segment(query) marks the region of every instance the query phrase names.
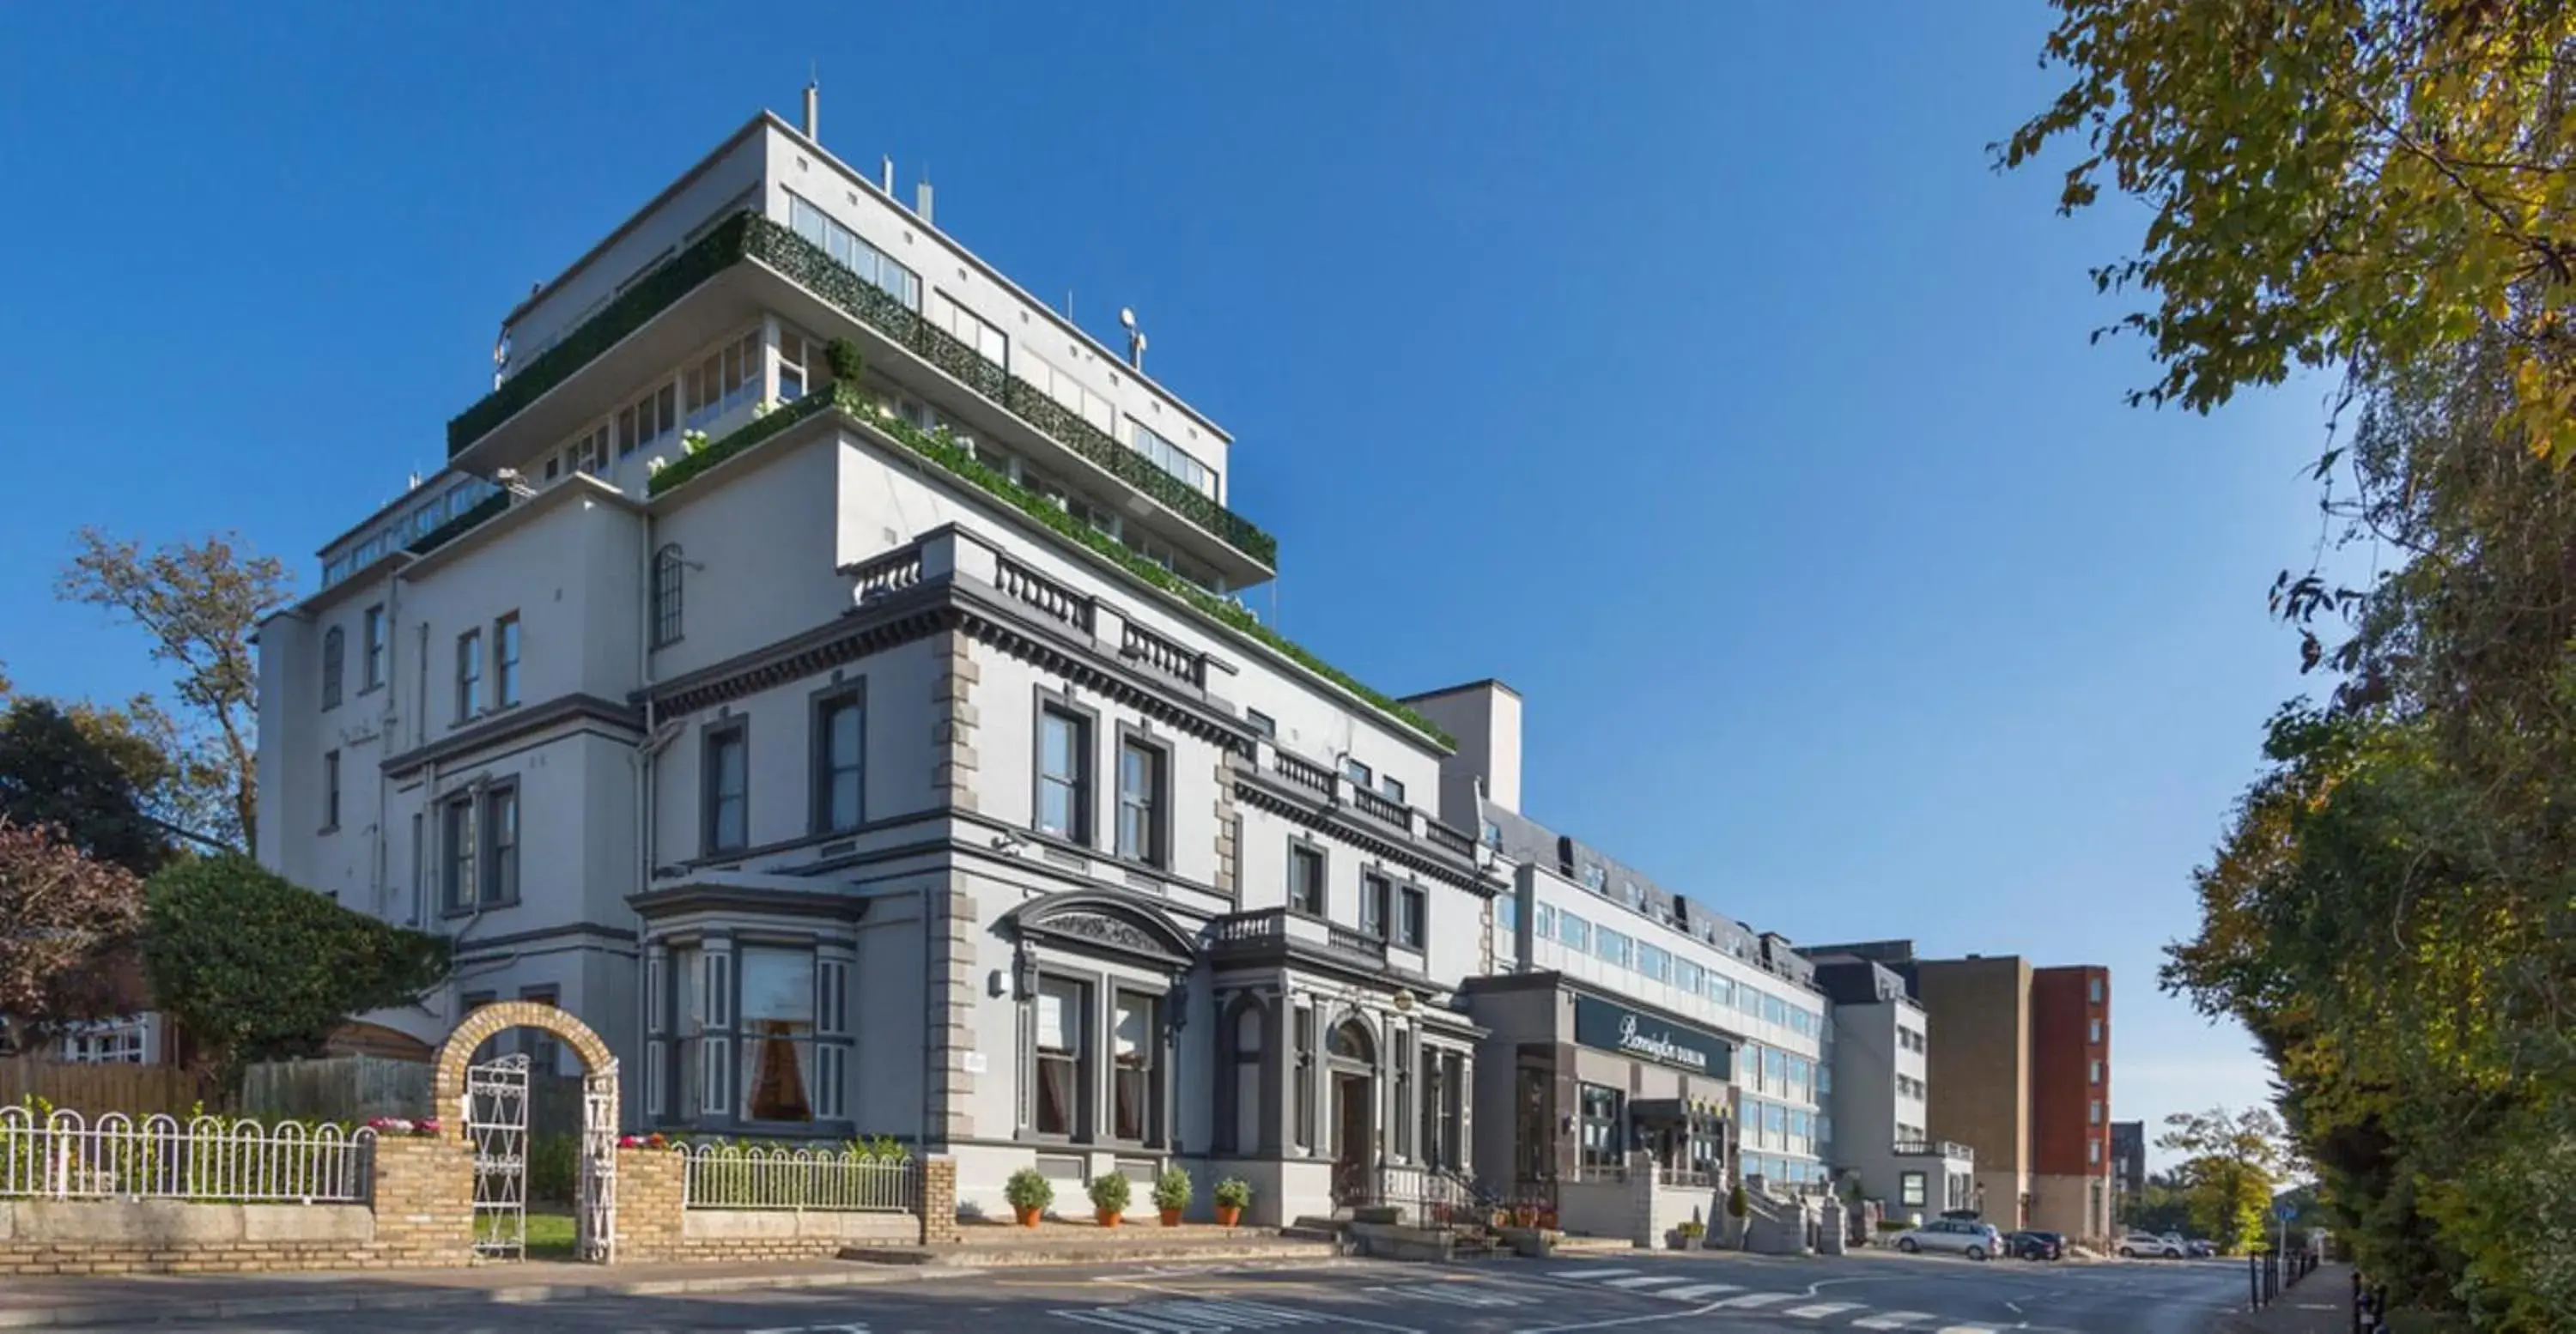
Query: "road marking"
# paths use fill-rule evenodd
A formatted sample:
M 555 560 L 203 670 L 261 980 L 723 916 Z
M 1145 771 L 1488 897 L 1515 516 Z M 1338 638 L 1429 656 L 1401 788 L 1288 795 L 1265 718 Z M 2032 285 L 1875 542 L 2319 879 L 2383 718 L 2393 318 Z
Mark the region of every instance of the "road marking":
M 1990 1327 L 1977 1325 L 1955 1325 L 1943 1327 L 1934 1334 L 2000 1334 L 1997 1330 Z
M 1683 1287 L 1661 1290 L 1653 1295 L 1670 1299 L 1694 1301 L 1724 1293 L 1743 1291 L 1741 1286 L 1724 1283 L 1699 1283 Z
M 1904 1329 L 1920 1321 L 1928 1321 L 1938 1318 L 1931 1314 L 1917 1311 L 1895 1311 L 1853 1321 L 1854 1328 L 1886 1330 Z
M 1864 1303 L 1829 1301 L 1790 1308 L 1780 1313 L 1789 1316 L 1811 1319 L 1819 1319 L 1852 1310 L 1863 1309 Z
M 1578 1268 L 1557 1271 L 1558 1276 L 1589 1281 L 1609 1278 L 1614 1276 L 1635 1274 L 1639 1271 L 1627 1268 Z
M 1751 1292 L 1738 1296 L 1724 1299 L 1711 1303 L 1714 1308 L 1759 1308 L 1793 1300 L 1802 1294 L 1783 1292 Z
M 1644 1275 L 1640 1276 L 1610 1279 L 1604 1286 L 1630 1290 L 1671 1285 L 1683 1282 L 1683 1277 L 1678 1275 Z
M 1236 1330 L 1256 1330 L 1327 1323 L 1323 1316 L 1249 1302 L 1213 1301 L 1169 1301 L 1142 1303 L 1084 1311 L 1058 1310 L 1053 1314 L 1081 1323 L 1148 1334 L 1221 1334 Z
M 1407 1286 L 1379 1286 L 1365 1289 L 1374 1293 L 1472 1308 L 1496 1308 L 1536 1304 L 1543 1299 L 1487 1289 L 1474 1283 L 1432 1283 Z

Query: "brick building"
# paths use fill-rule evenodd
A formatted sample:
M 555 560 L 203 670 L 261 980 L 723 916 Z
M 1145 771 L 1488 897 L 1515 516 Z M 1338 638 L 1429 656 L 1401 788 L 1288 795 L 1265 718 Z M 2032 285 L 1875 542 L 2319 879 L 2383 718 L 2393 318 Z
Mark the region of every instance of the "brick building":
M 2110 1231 L 2112 1161 L 2109 1106 L 2109 971 L 2096 965 L 2037 968 L 2029 974 L 2031 1174 L 2031 1226 L 2081 1236 L 2106 1236 Z

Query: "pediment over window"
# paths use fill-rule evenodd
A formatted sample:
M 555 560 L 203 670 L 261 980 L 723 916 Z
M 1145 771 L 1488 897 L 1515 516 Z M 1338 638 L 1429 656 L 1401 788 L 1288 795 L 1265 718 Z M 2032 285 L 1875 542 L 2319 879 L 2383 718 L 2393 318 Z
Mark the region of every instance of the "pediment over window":
M 1176 970 L 1190 968 L 1197 954 L 1192 938 L 1152 904 L 1105 892 L 1078 891 L 1045 896 L 1014 909 L 1003 918 L 1022 939 L 1047 943 L 1074 950 L 1151 963 Z

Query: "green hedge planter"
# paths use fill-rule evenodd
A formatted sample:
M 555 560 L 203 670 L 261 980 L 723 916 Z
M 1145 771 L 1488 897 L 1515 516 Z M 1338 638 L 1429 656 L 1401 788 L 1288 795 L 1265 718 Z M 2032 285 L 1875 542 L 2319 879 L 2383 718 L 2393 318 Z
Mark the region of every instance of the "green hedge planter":
M 1020 380 L 967 345 L 932 325 L 881 288 L 834 261 L 819 247 L 759 214 L 737 213 L 595 315 L 568 337 L 448 424 L 450 456 L 460 452 L 715 274 L 746 258 L 757 259 L 933 364 L 1031 425 L 1204 528 L 1266 568 L 1276 569 L 1276 539 Z
M 801 421 L 834 408 L 870 425 L 946 471 L 1013 506 L 1034 519 L 1228 627 L 1259 642 L 1354 695 L 1397 722 L 1444 747 L 1454 749 L 1454 740 L 1411 708 L 1363 684 L 1257 620 L 1245 609 L 1196 587 L 1070 515 L 1055 502 L 1026 489 L 977 460 L 944 433 L 925 433 L 899 417 L 880 413 L 869 400 L 846 380 L 836 380 L 832 386 L 774 411 L 662 469 L 650 481 L 648 491 L 657 498 Z

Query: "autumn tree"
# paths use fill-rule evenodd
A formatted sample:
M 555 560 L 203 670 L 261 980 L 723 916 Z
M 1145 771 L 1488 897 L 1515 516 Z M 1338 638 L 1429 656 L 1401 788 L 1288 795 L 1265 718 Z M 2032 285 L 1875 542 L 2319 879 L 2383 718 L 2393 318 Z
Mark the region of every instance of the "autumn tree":
M 175 542 L 148 551 L 134 541 L 113 538 L 94 527 L 79 531 L 75 557 L 57 584 L 62 597 L 104 608 L 152 636 L 154 659 L 176 669 L 175 693 L 192 726 L 169 725 L 167 741 L 191 793 L 221 790 L 228 797 L 219 810 L 200 812 L 201 832 L 233 847 L 252 847 L 256 822 L 256 683 L 252 636 L 261 620 L 289 603 L 289 582 L 282 563 L 238 548 L 233 539 L 217 535 L 198 542 Z
M 0 818 L 0 1022 L 0 1028 L 16 1047 L 64 1023 L 106 1016 L 76 999 L 89 993 L 74 983 L 104 952 L 130 936 L 140 919 L 140 880 L 121 866 L 90 858 L 49 829 Z
M 2576 449 L 2576 343 L 2566 319 L 2576 284 L 2576 123 L 2569 93 L 2576 52 L 2576 9 L 2564 3 L 2484 3 L 2465 0 L 2053 0 L 2059 16 L 2042 58 L 2071 76 L 2057 97 L 1995 149 L 1999 166 L 2021 167 L 2055 148 L 2070 156 L 2059 201 L 2067 213 L 2094 204 L 2107 186 L 2151 211 L 2138 251 L 2099 267 L 2096 285 L 2139 303 L 2113 326 L 2145 336 L 2165 370 L 2138 398 L 2207 410 L 2241 388 L 2279 383 L 2296 366 L 2374 371 L 2409 364 L 2489 328 L 2501 336 L 2515 404 L 2508 420 L 2516 436 L 2562 460 Z

